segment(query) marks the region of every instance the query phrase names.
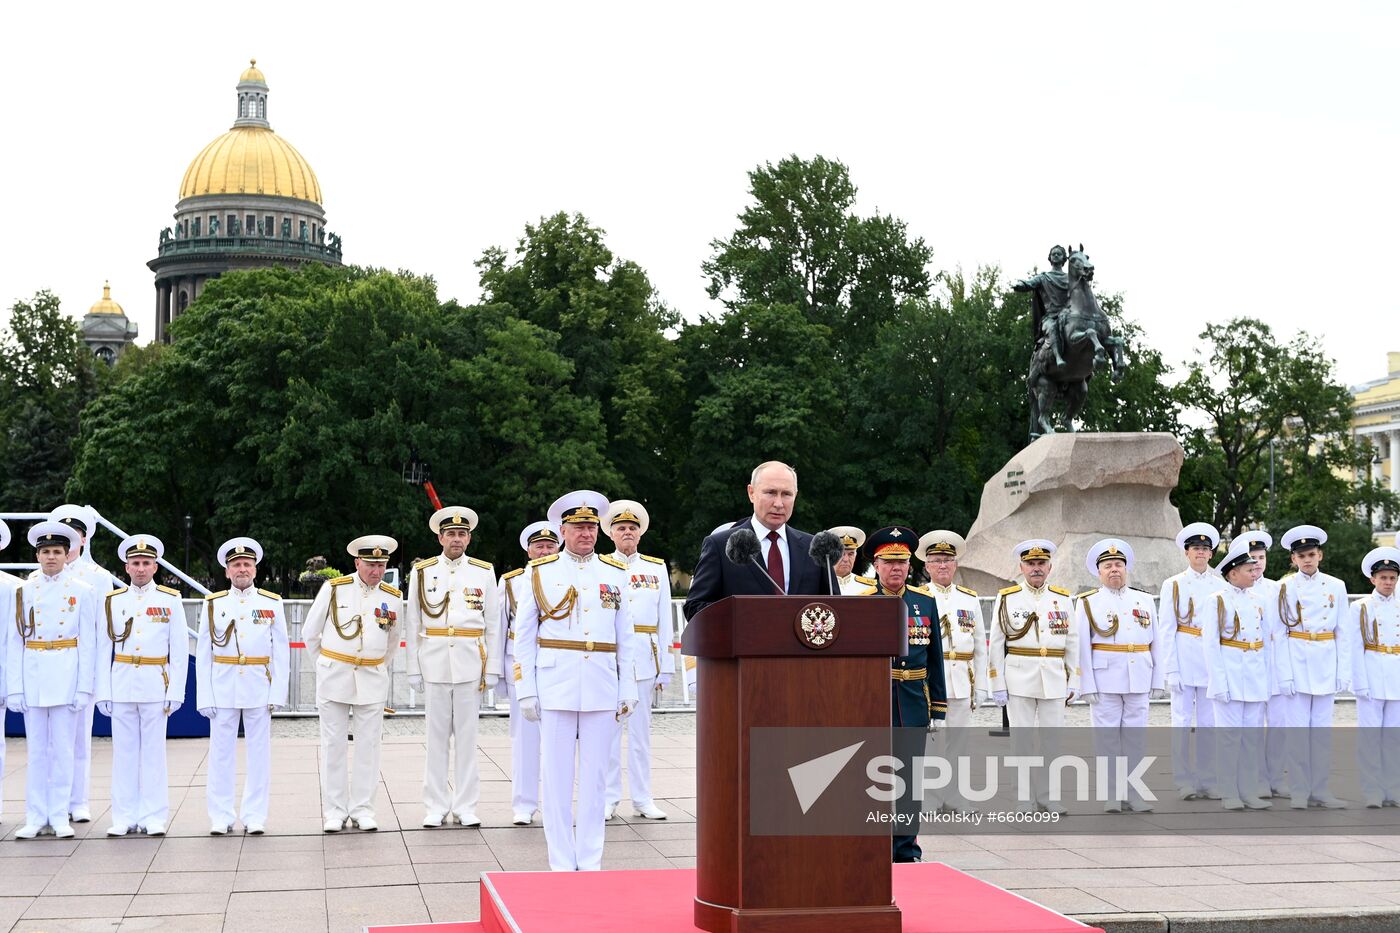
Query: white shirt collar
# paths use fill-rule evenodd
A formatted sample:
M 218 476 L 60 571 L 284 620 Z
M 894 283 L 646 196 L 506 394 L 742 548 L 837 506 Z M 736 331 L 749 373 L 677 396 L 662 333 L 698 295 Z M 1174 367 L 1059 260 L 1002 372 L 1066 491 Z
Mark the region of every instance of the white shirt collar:
M 750 522 L 753 529 L 760 541 L 767 539 L 771 530 L 766 527 L 758 520 L 757 516 L 751 516 Z M 786 542 L 786 523 L 779 528 L 775 529 L 781 541 Z

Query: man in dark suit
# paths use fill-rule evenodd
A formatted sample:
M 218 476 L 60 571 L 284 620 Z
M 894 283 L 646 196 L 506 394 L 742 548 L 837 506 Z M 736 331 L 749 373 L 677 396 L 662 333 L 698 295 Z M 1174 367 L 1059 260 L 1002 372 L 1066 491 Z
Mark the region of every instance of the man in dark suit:
M 684 607 L 685 616 L 689 620 L 711 603 L 732 595 L 830 595 L 829 571 L 816 563 L 809 554 L 813 536 L 788 526 L 797 493 L 797 477 L 793 467 L 779 461 L 770 461 L 759 465 L 753 472 L 747 490 L 754 514 L 718 530 L 705 539 Z M 760 543 L 759 561 L 768 571 L 752 564 L 734 565 L 724 556 L 728 539 L 737 530 L 747 528 L 754 532 Z

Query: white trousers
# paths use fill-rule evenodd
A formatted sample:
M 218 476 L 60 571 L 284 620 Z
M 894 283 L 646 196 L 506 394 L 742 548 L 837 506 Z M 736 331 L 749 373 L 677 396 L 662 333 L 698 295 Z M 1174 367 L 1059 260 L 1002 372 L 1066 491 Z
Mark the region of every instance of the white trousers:
M 618 723 L 608 766 L 607 785 L 607 804 L 618 804 L 622 799 L 621 743 L 624 730 L 628 739 L 628 780 L 631 800 L 638 809 L 654 803 L 651 787 L 651 705 L 654 694 L 655 677 L 637 681 L 639 703 L 626 721 Z
M 380 757 L 384 708 L 384 703 L 355 704 L 321 701 L 318 705 L 321 729 L 323 815 L 327 819 L 375 817 L 374 804 L 380 776 Z M 348 734 L 353 721 L 355 751 L 353 769 L 347 784 Z
M 112 702 L 112 782 L 111 799 L 112 825 L 120 828 L 144 827 L 153 822 L 169 823 L 169 797 L 166 752 L 166 717 L 163 702 Z
M 265 706 L 247 708 L 216 708 L 211 723 L 210 753 L 206 781 L 207 806 L 211 824 L 229 826 L 235 822 L 234 786 L 235 782 L 237 734 L 241 718 L 245 734 L 246 772 L 240 818 L 244 825 L 266 823 L 269 804 L 270 772 L 270 733 L 271 711 Z
M 70 793 L 69 811 L 89 807 L 89 793 L 91 762 L 91 751 L 95 704 L 91 701 L 84 709 L 78 713 L 75 721 L 73 777 Z
M 959 789 L 959 781 L 961 770 L 959 759 L 967 754 L 966 749 L 973 710 L 970 698 L 948 698 L 947 714 L 942 729 L 930 735 L 929 754 L 945 759 L 950 765 L 952 778 L 948 786 L 939 791 L 931 792 L 933 806 L 947 805 L 953 807 L 972 808 Z
M 1331 730 L 1333 718 L 1334 694 L 1317 695 L 1298 693 L 1290 697 L 1282 696 L 1285 725 L 1288 730 L 1287 741 L 1289 789 L 1292 796 L 1317 798 L 1327 795 L 1331 764 Z
M 543 709 L 540 723 L 544 826 L 550 867 L 554 871 L 600 870 L 605 837 L 605 785 L 608 759 L 616 732 L 614 711 L 574 711 Z M 578 781 L 577 828 L 570 813 L 576 772 Z M 574 764 L 577 751 L 577 772 Z
M 506 679 L 509 702 L 509 731 L 511 742 L 512 810 L 516 814 L 531 814 L 540 809 L 541 753 L 540 723 L 527 721 L 520 712 L 517 691 L 517 684 L 513 678 L 512 665 L 508 662 Z
M 1358 728 L 1368 730 L 1358 735 L 1358 758 L 1361 786 L 1365 797 L 1385 800 L 1400 801 L 1400 701 L 1389 701 L 1357 697 Z
M 1094 728 L 1097 754 L 1108 758 L 1110 780 L 1116 780 L 1118 770 L 1115 761 L 1120 757 L 1126 759 L 1127 773 L 1131 773 L 1142 760 L 1145 754 L 1146 729 L 1148 721 L 1149 693 L 1118 694 L 1114 693 L 1100 693 L 1098 702 L 1090 708 L 1091 723 Z M 1131 788 L 1126 800 L 1141 801 L 1141 795 Z M 1124 788 L 1113 788 L 1116 792 Z
M 1009 694 L 1007 708 L 1011 734 L 1011 750 L 1013 755 L 1022 756 L 1039 755 L 1047 765 L 1055 758 L 1058 745 L 1056 731 L 1064 723 L 1065 698 L 1041 699 Z M 1048 767 L 1041 767 L 1031 770 L 1031 788 L 1035 801 L 1049 805 Z
M 69 822 L 74 760 L 74 729 L 81 716 L 64 706 L 32 707 L 24 713 L 28 759 L 26 782 L 26 824 L 37 827 L 62 825 Z
M 1171 692 L 1170 701 L 1172 732 L 1172 758 L 1175 785 L 1195 790 L 1215 789 L 1215 740 L 1210 729 L 1215 723 L 1216 705 L 1206 697 L 1206 687 L 1183 686 Z
M 480 781 L 477 757 L 477 733 L 480 696 L 477 681 L 467 683 L 426 683 L 425 691 L 427 740 L 423 793 L 425 812 L 434 817 L 452 812 L 461 817 L 474 817 L 480 793 Z M 453 778 L 449 787 L 448 774 Z
M 1265 736 L 1264 773 L 1262 783 L 1267 783 L 1270 787 L 1282 790 L 1286 788 L 1285 775 L 1287 756 L 1285 741 L 1287 732 L 1285 726 L 1287 719 L 1285 697 L 1273 694 L 1268 701 L 1266 709 L 1267 730 Z
M 1266 703 L 1262 701 L 1255 702 L 1214 700 L 1214 727 L 1209 731 L 1213 733 L 1217 746 L 1217 781 L 1214 785 L 1224 799 L 1252 796 L 1262 789 L 1259 785 L 1259 761 L 1263 751 L 1261 743 Z

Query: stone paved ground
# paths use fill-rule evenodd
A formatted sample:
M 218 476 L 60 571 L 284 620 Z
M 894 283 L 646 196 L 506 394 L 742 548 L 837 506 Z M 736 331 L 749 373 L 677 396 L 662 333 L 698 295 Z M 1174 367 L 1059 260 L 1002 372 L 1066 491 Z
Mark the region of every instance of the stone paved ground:
M 477 917 L 479 871 L 546 869 L 543 830 L 509 826 L 508 740 L 503 719 L 482 720 L 483 829 L 418 829 L 423 748 L 420 719 L 393 720 L 384 748 L 379 833 L 320 833 L 317 747 L 306 720 L 276 722 L 270 836 L 209 838 L 204 800 L 206 740 L 171 741 L 169 748 L 173 814 L 169 837 L 108 840 L 104 836 L 111 755 L 107 739 L 94 743 L 93 823 L 78 827 L 79 839 L 14 841 L 22 810 L 25 752 L 23 739 L 9 740 L 0 858 L 0 931 L 61 931 L 360 931 L 366 923 L 459 920 Z M 1148 815 L 1100 816 L 1106 831 L 1095 835 L 940 835 L 922 840 L 926 854 L 1059 910 L 1123 930 L 1139 929 L 1191 928 L 1191 921 L 1249 920 L 1269 916 L 1371 916 L 1372 929 L 1400 929 L 1400 835 L 1352 834 L 1376 811 L 1350 810 L 1337 813 L 1334 835 L 1218 835 L 1219 805 L 1192 801 Z M 604 868 L 657 868 L 694 865 L 695 745 L 692 715 L 657 716 L 654 785 L 670 820 L 655 824 L 626 817 L 608 828 Z M 1287 827 L 1287 813 L 1258 814 L 1259 826 Z M 994 710 L 980 712 L 990 725 Z

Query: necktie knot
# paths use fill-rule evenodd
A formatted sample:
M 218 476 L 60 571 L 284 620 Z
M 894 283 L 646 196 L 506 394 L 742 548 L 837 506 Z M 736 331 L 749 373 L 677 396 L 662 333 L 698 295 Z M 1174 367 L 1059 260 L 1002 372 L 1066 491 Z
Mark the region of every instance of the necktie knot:
M 769 541 L 776 542 L 779 537 L 778 531 L 772 530 L 767 534 L 767 538 Z

